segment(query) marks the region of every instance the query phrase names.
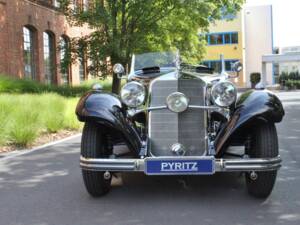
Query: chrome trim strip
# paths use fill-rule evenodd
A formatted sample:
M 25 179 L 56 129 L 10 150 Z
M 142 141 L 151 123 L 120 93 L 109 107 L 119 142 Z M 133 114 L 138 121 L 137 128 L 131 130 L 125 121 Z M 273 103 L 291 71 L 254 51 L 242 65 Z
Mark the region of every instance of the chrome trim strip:
M 148 160 L 157 160 L 161 159 L 176 160 L 180 159 L 191 160 L 200 160 L 206 157 L 201 156 L 171 157 L 156 157 L 154 158 L 150 157 L 142 159 L 98 159 L 86 158 L 82 156 L 80 158 L 80 164 L 81 168 L 85 170 L 96 171 L 103 171 L 126 172 L 145 172 L 145 162 Z M 278 170 L 281 166 L 281 162 L 282 160 L 280 156 L 272 158 L 258 158 L 236 159 L 226 159 L 222 158 L 218 159 L 215 159 L 215 172 L 240 172 L 263 171 L 267 171 Z
M 136 110 L 134 111 L 133 115 L 135 115 L 141 112 L 146 111 L 152 111 L 157 110 L 168 109 L 168 107 L 166 106 L 157 106 L 153 107 L 150 107 L 142 109 Z M 211 110 L 217 110 L 221 109 L 219 107 L 211 106 L 201 106 L 193 105 L 189 105 L 188 108 L 196 109 Z
M 149 112 L 152 111 L 165 109 L 169 108 L 166 106 L 158 106 L 154 107 L 150 107 L 142 109 L 134 110 L 136 109 L 131 109 L 126 112 L 128 112 L 128 116 L 129 115 L 132 117 L 142 112 L 149 111 Z
M 211 106 L 201 106 L 193 105 L 189 105 L 188 108 L 200 109 L 209 110 L 219 110 L 220 108 L 221 107 Z
M 157 106 L 146 108 L 145 111 L 151 111 L 165 109 L 169 108 L 165 105 L 166 106 Z

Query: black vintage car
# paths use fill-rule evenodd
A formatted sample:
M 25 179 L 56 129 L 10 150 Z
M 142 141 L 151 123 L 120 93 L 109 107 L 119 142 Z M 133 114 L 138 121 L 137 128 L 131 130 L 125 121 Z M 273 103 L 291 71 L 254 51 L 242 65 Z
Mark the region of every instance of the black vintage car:
M 104 92 L 97 86 L 91 91 L 83 96 L 79 102 L 76 111 L 78 119 L 85 123 L 82 136 L 80 164 L 85 185 L 88 192 L 93 196 L 100 196 L 110 191 L 112 174 L 118 172 L 142 172 L 148 175 L 212 175 L 218 172 L 244 172 L 248 191 L 253 196 L 264 198 L 269 196 L 275 183 L 277 171 L 281 165 L 281 159 L 278 150 L 278 141 L 275 124 L 281 121 L 284 115 L 284 110 L 280 101 L 273 93 L 265 90 L 252 90 L 238 96 L 236 87 L 229 81 L 231 77 L 225 72 L 224 60 L 222 64 L 223 69 L 221 73 L 215 73 L 210 69 L 203 66 L 192 66 L 185 64 L 181 64 L 177 54 L 170 52 L 163 53 L 150 53 L 133 56 L 130 75 L 125 76 L 123 66 L 119 64 L 115 65 L 113 69 L 120 77 L 128 80 L 127 84 L 123 86 L 120 96 Z M 242 68 L 241 63 L 235 63 L 232 68 L 238 73 Z M 120 145 L 126 145 L 125 150 L 120 151 Z

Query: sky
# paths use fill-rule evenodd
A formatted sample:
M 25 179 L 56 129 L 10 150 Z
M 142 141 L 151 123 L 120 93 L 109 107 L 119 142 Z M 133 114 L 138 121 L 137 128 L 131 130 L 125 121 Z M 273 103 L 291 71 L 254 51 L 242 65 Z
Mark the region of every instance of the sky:
M 275 47 L 298 46 L 300 46 L 300 0 L 247 0 L 247 5 L 261 5 L 272 4 L 273 12 L 274 48 Z

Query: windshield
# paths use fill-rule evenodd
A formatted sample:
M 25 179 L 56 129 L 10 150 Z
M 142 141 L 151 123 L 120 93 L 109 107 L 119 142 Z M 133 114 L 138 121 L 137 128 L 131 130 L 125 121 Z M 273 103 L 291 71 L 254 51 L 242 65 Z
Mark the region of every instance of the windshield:
M 147 53 L 135 55 L 133 59 L 134 71 L 141 70 L 146 68 L 157 67 L 176 67 L 177 63 L 179 59 L 178 54 L 177 52 L 155 52 L 153 53 Z

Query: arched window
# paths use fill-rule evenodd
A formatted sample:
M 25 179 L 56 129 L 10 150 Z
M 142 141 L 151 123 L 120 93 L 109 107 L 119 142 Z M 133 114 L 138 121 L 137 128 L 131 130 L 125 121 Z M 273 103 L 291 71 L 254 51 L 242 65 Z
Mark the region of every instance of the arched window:
M 56 7 L 60 7 L 60 2 L 58 0 L 54 0 L 54 6 Z
M 70 60 L 70 43 L 69 38 L 65 36 L 61 36 L 60 39 L 60 60 L 61 74 L 62 84 L 69 84 L 70 80 L 70 73 L 71 69 Z
M 54 84 L 55 82 L 55 76 L 56 72 L 55 63 L 55 35 L 50 32 L 43 32 L 43 39 L 44 59 L 44 68 L 45 80 L 47 84 Z
M 84 12 L 88 11 L 89 7 L 89 0 L 82 0 L 82 7 Z
M 82 43 L 81 42 L 79 49 L 79 78 L 81 83 L 86 80 L 87 75 L 86 72 L 87 74 L 87 70 L 86 66 L 87 68 L 86 55 L 86 48 L 84 44 Z
M 23 28 L 23 50 L 24 70 L 24 77 L 27 78 L 31 79 L 35 79 L 36 75 L 36 71 L 35 56 L 34 52 L 35 52 L 35 35 L 36 31 L 33 28 L 25 26 Z
M 72 5 L 72 8 L 74 11 L 77 10 L 78 5 L 78 1 L 77 0 L 73 0 L 71 1 Z

